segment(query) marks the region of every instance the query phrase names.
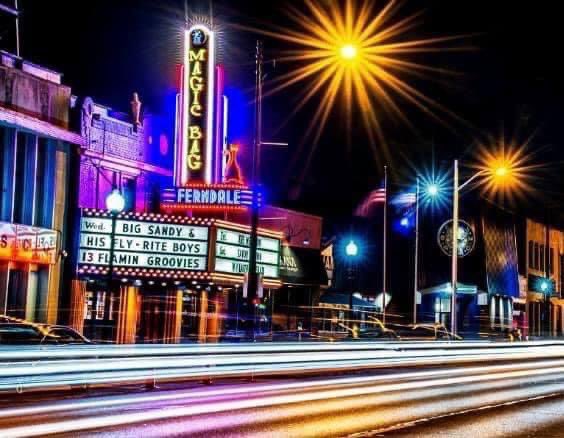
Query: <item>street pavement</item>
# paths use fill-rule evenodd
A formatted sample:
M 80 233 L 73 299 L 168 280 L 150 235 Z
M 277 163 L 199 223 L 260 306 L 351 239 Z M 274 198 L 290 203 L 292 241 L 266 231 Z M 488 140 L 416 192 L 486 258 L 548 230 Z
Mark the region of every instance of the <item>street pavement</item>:
M 564 436 L 564 429 L 559 427 L 564 409 L 564 358 L 476 365 L 450 365 L 404 369 L 396 368 L 359 373 L 312 377 L 274 378 L 251 381 L 232 380 L 210 384 L 169 384 L 152 391 L 137 386 L 62 397 L 56 394 L 12 396 L 0 404 L 0 437 L 45 436 L 51 434 L 73 437 L 152 437 L 179 436 L 202 437 L 313 437 L 410 436 L 494 437 L 509 436 Z

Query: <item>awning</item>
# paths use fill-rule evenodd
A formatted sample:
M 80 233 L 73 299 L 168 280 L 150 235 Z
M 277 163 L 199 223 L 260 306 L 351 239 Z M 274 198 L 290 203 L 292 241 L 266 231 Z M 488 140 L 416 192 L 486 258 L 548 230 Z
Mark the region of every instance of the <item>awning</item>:
M 443 294 L 452 295 L 452 288 L 451 283 L 444 283 L 439 285 L 432 287 L 420 290 L 419 291 L 422 295 L 433 294 Z M 457 294 L 470 294 L 474 295 L 478 293 L 478 289 L 476 285 L 469 285 L 461 283 L 457 283 Z
M 283 245 L 280 258 L 280 279 L 283 283 L 293 285 L 316 286 L 328 284 L 327 274 L 322 262 L 320 250 L 314 249 L 300 248 Z
M 320 298 L 320 303 L 325 304 L 340 305 L 344 305 L 349 306 L 350 302 L 350 295 L 345 293 L 329 292 L 325 292 Z M 362 299 L 357 297 L 358 296 L 353 295 L 353 307 L 358 307 L 375 308 L 376 304 Z

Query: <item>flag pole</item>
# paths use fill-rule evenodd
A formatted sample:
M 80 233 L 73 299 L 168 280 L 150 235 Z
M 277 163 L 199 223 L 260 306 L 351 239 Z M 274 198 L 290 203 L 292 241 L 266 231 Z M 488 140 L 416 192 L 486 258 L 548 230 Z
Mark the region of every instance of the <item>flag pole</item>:
M 386 321 L 386 292 L 387 281 L 386 283 L 387 275 L 387 212 L 388 192 L 387 188 L 388 184 L 387 177 L 387 166 L 384 166 L 384 197 L 383 220 L 383 275 L 382 300 L 383 305 L 382 316 L 382 321 L 385 327 Z
M 413 317 L 413 324 L 415 325 L 417 322 L 417 304 L 418 282 L 418 267 L 419 233 L 419 198 L 420 194 L 419 177 L 417 177 L 416 180 L 415 207 L 415 237 L 414 260 L 414 290 Z

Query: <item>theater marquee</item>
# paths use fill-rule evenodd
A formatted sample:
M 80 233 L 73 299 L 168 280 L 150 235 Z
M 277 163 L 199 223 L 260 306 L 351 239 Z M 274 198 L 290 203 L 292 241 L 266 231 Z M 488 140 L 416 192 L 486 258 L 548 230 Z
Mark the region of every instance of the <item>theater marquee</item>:
M 212 169 L 213 133 L 215 51 L 214 33 L 204 25 L 196 25 L 186 31 L 185 40 L 185 51 L 184 72 L 182 90 L 182 140 L 180 150 L 177 157 L 176 186 L 182 186 L 190 182 L 212 183 Z
M 250 249 L 250 234 L 224 228 L 217 228 L 216 237 L 215 260 L 215 271 L 218 272 L 232 274 L 244 274 L 249 271 Z M 258 236 L 257 263 L 257 272 L 261 274 L 266 278 L 279 278 L 280 239 Z
M 116 219 L 115 230 L 112 249 L 112 217 L 100 215 L 91 216 L 87 214 L 81 218 L 78 264 L 79 273 L 98 273 L 109 270 L 110 255 L 113 251 L 112 264 L 115 271 L 133 276 L 184 277 L 187 272 L 207 270 L 209 226 L 204 222 L 188 223 L 190 218 L 170 220 L 148 216 L 135 215 L 131 218 L 121 217 Z

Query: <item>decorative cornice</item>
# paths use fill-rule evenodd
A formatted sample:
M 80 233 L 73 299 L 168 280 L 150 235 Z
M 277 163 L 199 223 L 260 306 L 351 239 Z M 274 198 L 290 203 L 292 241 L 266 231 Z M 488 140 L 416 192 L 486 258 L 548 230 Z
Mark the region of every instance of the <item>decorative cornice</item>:
M 158 174 L 164 176 L 168 176 L 172 177 L 172 170 L 167 169 L 149 164 L 144 162 L 132 160 L 107 154 L 104 154 L 86 149 L 82 149 L 81 154 L 87 157 L 98 160 L 102 163 L 106 163 L 112 166 L 118 166 L 121 168 L 126 167 L 133 170 L 148 172 Z
M 76 133 L 56 126 L 52 124 L 28 115 L 2 107 L 0 107 L 0 124 L 14 125 L 16 128 L 26 130 L 50 138 L 67 142 L 76 145 L 85 146 L 86 142 L 83 137 Z

